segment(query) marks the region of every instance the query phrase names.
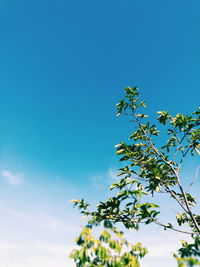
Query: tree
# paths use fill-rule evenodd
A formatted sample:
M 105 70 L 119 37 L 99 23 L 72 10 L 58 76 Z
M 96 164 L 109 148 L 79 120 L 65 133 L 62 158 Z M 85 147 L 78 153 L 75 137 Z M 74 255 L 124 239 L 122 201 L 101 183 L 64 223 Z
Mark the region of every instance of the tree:
M 196 198 L 189 192 L 195 180 L 189 181 L 188 186 L 184 188 L 180 171 L 186 158 L 200 155 L 198 148 L 200 147 L 200 107 L 190 115 L 184 115 L 180 113 L 174 116 L 167 111 L 158 111 L 157 126 L 149 121 L 148 117 L 144 110 L 146 106 L 145 102 L 140 100 L 139 95 L 139 89 L 127 87 L 125 90 L 125 96 L 117 105 L 117 116 L 123 114 L 131 118 L 131 121 L 135 127 L 129 138 L 129 143 L 121 142 L 116 146 L 118 155 L 121 156 L 120 161 L 126 163 L 124 167 L 120 168 L 118 173 L 119 181 L 111 185 L 110 189 L 118 192 L 106 201 L 99 203 L 94 211 L 89 210 L 89 205 L 83 199 L 73 201 L 81 210 L 82 213 L 90 217 L 90 224 L 102 222 L 100 221 L 110 220 L 114 223 L 122 222 L 126 228 L 132 228 L 139 230 L 141 224 L 149 224 L 154 223 L 164 228 L 190 235 L 193 239 L 193 243 L 189 244 L 185 241 L 182 242 L 182 246 L 178 252 L 179 256 L 175 255 L 178 262 L 179 266 L 192 266 L 195 264 L 200 264 L 198 260 L 200 256 L 200 215 L 195 212 L 194 207 L 197 205 Z M 180 209 L 176 214 L 174 222 L 165 223 L 160 221 L 159 215 L 162 211 L 157 203 L 148 202 L 145 200 L 151 198 L 158 193 L 161 199 L 163 194 L 172 198 L 178 205 Z M 163 141 L 166 135 L 168 136 L 166 141 L 160 146 L 160 135 Z M 158 125 L 162 129 L 162 134 L 158 129 Z
M 92 267 L 96 266 L 105 267 L 140 267 L 139 260 L 140 258 L 144 257 L 147 252 L 147 249 L 142 247 L 141 242 L 134 245 L 126 241 L 123 237 L 123 233 L 113 226 L 109 221 L 105 221 L 104 224 L 105 229 L 101 232 L 100 237 L 96 239 L 92 232 L 91 226 L 86 226 L 80 234 L 80 236 L 75 239 L 76 244 L 81 248 L 79 249 L 74 249 L 71 253 L 70 257 L 73 258 L 75 263 L 77 267 L 83 267 L 87 266 Z

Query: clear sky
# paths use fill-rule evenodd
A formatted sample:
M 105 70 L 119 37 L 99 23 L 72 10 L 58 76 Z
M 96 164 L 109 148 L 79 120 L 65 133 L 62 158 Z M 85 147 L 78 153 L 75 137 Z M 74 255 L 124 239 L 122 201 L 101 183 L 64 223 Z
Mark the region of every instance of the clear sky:
M 115 152 L 114 145 L 128 137 L 130 130 L 125 119 L 115 118 L 115 105 L 123 95 L 122 88 L 128 85 L 141 87 L 142 96 L 148 104 L 150 115 L 158 110 L 167 109 L 173 113 L 179 112 L 190 113 L 199 105 L 200 93 L 200 4 L 199 0 L 188 1 L 184 0 L 145 0 L 141 1 L 131 0 L 122 1 L 116 0 L 87 0 L 83 1 L 61 0 L 56 1 L 48 0 L 0 0 L 0 121 L 1 125 L 0 144 L 0 204 L 1 208 L 0 223 L 0 266 L 5 267 L 38 267 L 73 266 L 68 263 L 66 255 L 73 245 L 73 237 L 79 232 L 81 221 L 77 211 L 73 210 L 68 203 L 71 198 L 84 197 L 92 201 L 104 197 L 105 185 L 109 185 L 119 165 Z M 159 266 L 170 247 L 175 246 L 175 240 L 161 236 L 161 244 L 155 244 L 151 257 L 152 266 Z M 147 235 L 146 243 L 153 245 L 154 240 L 151 234 Z M 155 252 L 160 247 L 164 249 L 159 258 Z M 145 246 L 145 237 L 141 235 L 142 240 Z

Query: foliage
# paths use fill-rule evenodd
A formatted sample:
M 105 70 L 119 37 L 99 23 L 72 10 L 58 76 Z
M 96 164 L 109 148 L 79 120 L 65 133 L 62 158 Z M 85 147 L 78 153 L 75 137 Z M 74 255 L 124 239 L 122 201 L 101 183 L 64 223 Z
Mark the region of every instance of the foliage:
M 109 221 L 105 221 L 105 228 L 97 239 L 92 234 L 92 230 L 90 226 L 86 226 L 80 234 L 80 236 L 76 238 L 75 242 L 81 249 L 74 249 L 71 254 L 70 257 L 74 259 L 77 267 L 84 267 L 88 266 L 92 267 L 94 266 L 109 267 L 140 267 L 139 260 L 140 258 L 144 257 L 147 251 L 140 243 L 134 245 L 126 241 L 123 237 L 123 233 L 113 226 Z
M 178 265 L 178 267 L 185 267 L 200 266 L 200 263 L 198 259 L 193 257 L 178 257 L 175 253 L 174 256 L 176 258 Z
M 200 262 L 198 259 L 200 256 L 200 236 L 196 236 L 195 238 L 194 236 L 194 243 L 189 243 L 183 240 L 182 242 L 182 246 L 178 251 L 178 252 L 180 256 L 179 258 L 175 253 L 174 256 L 176 258 L 178 265 L 178 267 L 195 266 L 200 266 Z
M 139 91 L 137 87 L 133 88 L 127 87 L 125 90 L 125 96 L 117 105 L 117 116 L 123 114 L 130 117 L 134 127 L 135 127 L 129 138 L 129 143 L 121 142 L 116 146 L 120 161 L 126 163 L 124 167 L 120 168 L 118 173 L 119 181 L 113 184 L 109 189 L 117 191 L 115 195 L 103 202 L 99 202 L 95 211 L 90 211 L 87 203 L 83 200 L 74 200 L 73 203 L 79 207 L 82 213 L 90 217 L 91 223 L 99 223 L 108 219 L 115 223 L 122 222 L 126 228 L 133 228 L 139 230 L 141 223 L 146 224 L 154 223 L 168 229 L 191 235 L 195 242 L 189 246 L 185 240 L 182 244 L 183 246 L 178 252 L 184 262 L 179 264 L 185 264 L 186 258 L 197 256 L 192 248 L 196 247 L 196 251 L 200 250 L 199 242 L 200 228 L 200 215 L 194 212 L 194 206 L 197 205 L 195 197 L 188 192 L 195 180 L 190 181 L 187 187 L 184 188 L 180 172 L 183 164 L 186 158 L 196 155 L 200 155 L 200 127 L 200 107 L 190 115 L 184 115 L 180 113 L 174 116 L 167 111 L 158 111 L 157 123 L 163 132 L 162 135 L 156 125 L 150 122 L 147 115 L 144 111 L 146 107 L 145 102 L 140 100 L 139 95 Z M 164 223 L 160 221 L 159 216 L 161 211 L 158 205 L 154 203 L 146 201 L 147 197 L 153 197 L 156 194 L 160 194 L 160 198 L 164 194 L 168 195 L 179 205 L 180 209 L 175 218 L 176 223 L 172 222 Z M 166 141 L 164 141 L 165 136 L 168 136 Z M 190 250 L 190 254 L 185 252 Z M 164 144 L 160 145 L 161 140 Z M 185 230 L 186 226 L 189 230 Z
M 193 255 L 196 256 L 200 257 L 200 248 L 199 250 L 200 244 L 200 237 L 198 236 L 194 238 L 194 243 L 188 244 L 188 242 L 184 241 L 182 241 L 182 248 L 179 249 L 179 253 L 181 257 L 189 257 Z

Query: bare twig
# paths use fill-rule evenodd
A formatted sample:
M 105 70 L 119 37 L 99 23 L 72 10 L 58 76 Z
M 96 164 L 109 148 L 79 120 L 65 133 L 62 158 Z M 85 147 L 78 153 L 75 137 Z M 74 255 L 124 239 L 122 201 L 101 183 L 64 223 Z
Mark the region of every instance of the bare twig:
M 189 185 L 187 191 L 186 189 L 186 193 L 189 191 L 190 187 L 194 184 L 197 179 L 200 167 L 199 165 L 196 170 L 196 172 L 195 176 L 192 181 Z
M 194 232 L 190 232 L 178 229 L 177 229 L 172 226 L 172 228 L 171 228 L 164 224 L 159 222 L 160 221 L 155 220 L 154 223 L 170 230 L 171 230 L 182 233 L 192 235 L 194 234 Z

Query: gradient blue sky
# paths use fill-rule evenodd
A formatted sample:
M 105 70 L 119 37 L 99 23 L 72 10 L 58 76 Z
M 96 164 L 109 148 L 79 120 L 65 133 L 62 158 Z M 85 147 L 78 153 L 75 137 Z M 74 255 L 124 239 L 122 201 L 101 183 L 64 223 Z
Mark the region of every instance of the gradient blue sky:
M 142 96 L 149 106 L 149 113 L 153 114 L 158 110 L 167 109 L 173 113 L 179 112 L 190 113 L 199 105 L 200 89 L 200 2 L 196 0 L 140 1 L 131 0 L 121 1 L 105 0 L 99 1 L 39 0 L 0 0 L 0 120 L 1 124 L 0 145 L 0 156 L 1 186 L 0 195 L 2 210 L 0 228 L 1 236 L 0 245 L 5 251 L 5 255 L 0 255 L 1 266 L 39 267 L 72 266 L 67 263 L 65 247 L 71 248 L 73 236 L 79 231 L 80 219 L 77 212 L 71 209 L 67 202 L 72 198 L 83 196 L 93 201 L 104 196 L 105 185 L 110 183 L 119 164 L 115 152 L 114 145 L 128 136 L 130 131 L 126 118 L 115 118 L 115 105 L 123 95 L 122 88 L 128 85 L 141 87 Z M 151 259 L 153 266 L 159 266 L 165 254 L 158 257 L 155 252 Z M 168 242 L 161 237 L 164 245 Z M 199 165 L 195 158 L 194 166 Z M 153 240 L 151 235 L 146 242 Z M 167 247 L 173 246 L 174 240 Z

